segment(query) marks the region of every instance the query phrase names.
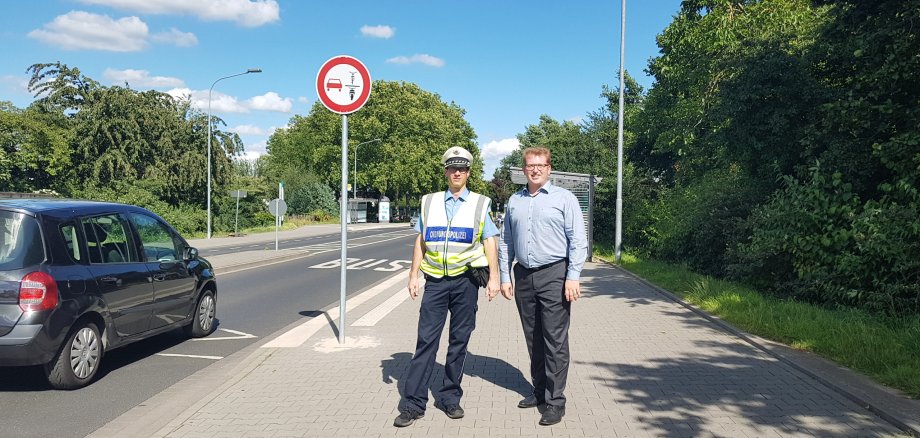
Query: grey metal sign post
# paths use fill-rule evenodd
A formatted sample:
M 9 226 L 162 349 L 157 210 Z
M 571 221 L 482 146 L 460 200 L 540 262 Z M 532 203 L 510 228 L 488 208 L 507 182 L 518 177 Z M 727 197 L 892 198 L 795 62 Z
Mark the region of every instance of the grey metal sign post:
M 230 196 L 236 199 L 236 204 L 235 225 L 234 236 L 239 237 L 238 228 L 239 202 L 240 198 L 244 198 L 247 196 L 247 192 L 243 190 L 235 190 L 230 192 Z
M 342 131 L 341 144 L 342 148 L 340 206 L 341 240 L 341 255 L 339 337 L 339 343 L 344 345 L 346 322 L 346 267 L 347 245 L 348 168 L 348 115 L 360 109 L 368 100 L 372 86 L 371 78 L 368 70 L 360 61 L 353 57 L 341 55 L 327 60 L 321 67 L 317 74 L 316 87 L 319 99 L 330 111 L 342 115 Z
M 276 227 L 275 240 L 275 250 L 278 251 L 279 249 L 278 236 L 278 231 L 280 227 L 280 218 L 286 213 L 287 207 L 285 201 L 281 199 L 276 198 L 269 202 L 268 209 L 271 214 L 275 216 Z

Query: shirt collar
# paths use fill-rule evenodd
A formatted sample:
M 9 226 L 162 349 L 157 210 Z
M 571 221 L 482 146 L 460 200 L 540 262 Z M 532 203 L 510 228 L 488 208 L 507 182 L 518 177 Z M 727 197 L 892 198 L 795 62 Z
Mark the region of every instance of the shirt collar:
M 549 180 L 542 186 L 541 186 L 538 192 L 549 193 L 553 190 L 555 186 Z M 524 186 L 519 193 L 523 196 L 531 196 L 526 182 Z
M 459 201 L 463 201 L 465 202 L 468 198 L 470 193 L 470 189 L 466 187 L 464 187 L 464 188 L 460 195 L 458 199 Z M 453 199 L 453 195 L 451 194 L 450 190 L 445 190 L 445 195 L 444 200 L 447 201 L 451 199 Z

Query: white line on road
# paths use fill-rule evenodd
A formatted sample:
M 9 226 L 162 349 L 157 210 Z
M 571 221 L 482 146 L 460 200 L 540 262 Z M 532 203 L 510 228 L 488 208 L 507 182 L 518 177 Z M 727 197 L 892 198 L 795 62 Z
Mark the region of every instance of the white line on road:
M 315 333 L 328 324 L 327 317 L 334 321 L 338 319 L 339 307 L 337 306 L 325 312 L 326 317 L 315 317 L 296 327 L 284 333 L 272 340 L 261 346 L 261 348 L 295 348 L 300 346 Z M 346 313 L 353 310 L 360 305 L 381 293 L 396 284 L 405 279 L 405 272 L 401 272 L 394 275 L 361 294 L 346 301 Z
M 217 330 L 219 330 L 233 334 L 238 336 L 230 336 L 212 337 L 212 336 L 201 338 L 194 338 L 190 340 L 194 341 L 206 341 L 223 340 L 246 339 L 256 338 L 257 336 L 250 334 L 234 330 L 221 328 Z
M 159 353 L 155 354 L 159 356 L 172 357 L 179 357 L 196 358 L 200 359 L 219 360 L 224 358 L 220 356 L 193 355 L 181 354 Z

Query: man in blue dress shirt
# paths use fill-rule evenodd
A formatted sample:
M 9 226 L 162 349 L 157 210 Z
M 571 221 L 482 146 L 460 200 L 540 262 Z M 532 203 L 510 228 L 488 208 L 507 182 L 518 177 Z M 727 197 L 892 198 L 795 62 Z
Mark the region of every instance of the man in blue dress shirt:
M 462 147 L 451 147 L 442 157 L 448 190 L 425 195 L 421 202 L 422 212 L 414 228 L 419 234 L 416 239 L 409 275 L 408 289 L 411 299 L 417 299 L 420 287 L 418 275 L 420 270 L 424 273 L 426 281 L 420 310 L 416 350 L 405 376 L 403 395 L 399 408 L 400 414 L 394 421 L 395 427 L 406 427 L 423 417 L 427 406 L 429 383 L 446 317 L 450 314 L 449 341 L 442 386 L 434 392 L 436 406 L 452 419 L 459 419 L 465 415 L 459 401 L 463 394 L 461 384 L 468 343 L 475 324 L 479 284 L 472 272 L 474 268 L 489 268 L 487 293 L 490 300 L 500 292 L 496 237 L 500 233 L 489 216 L 491 201 L 488 197 L 472 192 L 466 186 L 473 158 L 471 153 Z
M 530 358 L 533 394 L 520 401 L 517 407 L 528 408 L 546 405 L 538 424 L 551 425 L 559 423 L 565 414 L 565 388 L 570 360 L 568 334 L 570 321 L 571 303 L 580 297 L 580 273 L 587 256 L 587 240 L 583 217 L 577 198 L 569 190 L 552 185 L 549 181 L 551 170 L 551 153 L 547 148 L 538 147 L 523 150 L 524 172 L 528 180 L 527 186 L 510 197 L 503 220 L 503 231 L 499 246 L 499 263 L 501 274 L 501 292 L 506 299 L 514 298 L 518 309 Z M 512 270 L 515 282 L 512 287 Z

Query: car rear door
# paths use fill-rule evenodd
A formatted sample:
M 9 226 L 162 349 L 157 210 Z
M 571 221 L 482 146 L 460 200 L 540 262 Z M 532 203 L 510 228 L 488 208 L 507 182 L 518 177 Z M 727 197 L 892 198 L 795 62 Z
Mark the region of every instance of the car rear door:
M 142 254 L 148 270 L 152 275 L 154 290 L 154 314 L 150 324 L 152 329 L 184 320 L 190 314 L 195 298 L 197 279 L 188 268 L 183 256 L 185 244 L 169 226 L 160 220 L 150 215 L 133 212 L 128 215 L 139 237 L 143 250 Z
M 97 290 L 106 304 L 119 337 L 125 337 L 144 332 L 150 328 L 150 321 L 153 311 L 154 289 L 151 275 L 138 253 L 137 246 L 128 224 L 123 216 L 113 213 L 81 218 L 82 227 L 90 263 L 89 268 Z

